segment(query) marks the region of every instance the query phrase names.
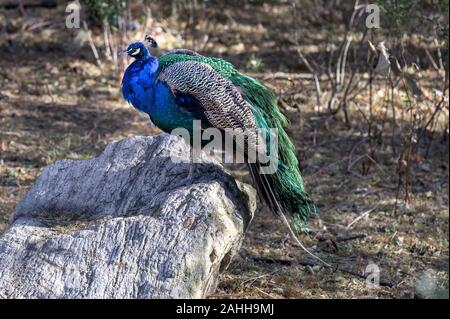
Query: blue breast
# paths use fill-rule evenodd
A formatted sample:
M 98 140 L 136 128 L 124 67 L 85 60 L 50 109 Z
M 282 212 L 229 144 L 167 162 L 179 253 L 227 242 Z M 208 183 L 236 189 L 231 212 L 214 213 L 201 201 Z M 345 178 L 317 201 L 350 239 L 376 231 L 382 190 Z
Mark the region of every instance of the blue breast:
M 150 65 L 141 61 L 134 61 L 126 70 L 122 81 L 122 85 L 121 87 L 124 98 L 136 108 L 142 111 L 146 112 L 149 106 L 149 100 L 153 93 L 153 85 L 154 79 L 151 74 L 153 73 L 150 69 Z
M 127 69 L 124 75 L 122 83 L 122 92 L 125 99 L 132 104 L 135 108 L 148 114 L 155 125 L 165 132 L 170 132 L 176 128 L 185 128 L 192 131 L 192 122 L 196 116 L 183 105 L 181 105 L 173 95 L 169 87 L 156 79 L 156 70 L 155 65 L 148 60 L 146 64 L 141 61 L 134 61 Z

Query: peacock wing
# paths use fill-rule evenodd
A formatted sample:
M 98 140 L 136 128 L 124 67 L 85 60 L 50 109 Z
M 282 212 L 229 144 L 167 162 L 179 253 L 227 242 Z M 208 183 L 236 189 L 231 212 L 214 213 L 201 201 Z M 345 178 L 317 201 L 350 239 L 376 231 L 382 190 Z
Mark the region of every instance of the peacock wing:
M 233 136 L 238 146 L 242 146 L 245 154 L 248 154 L 248 147 L 253 148 L 253 151 L 265 153 L 266 149 L 263 138 L 258 137 L 256 121 L 253 114 L 251 105 L 245 100 L 239 90 L 230 81 L 225 78 L 206 63 L 195 61 L 183 61 L 171 65 L 165 68 L 159 75 L 158 79 L 168 85 L 176 99 L 182 105 L 187 103 L 198 108 L 196 111 L 201 113 L 213 127 L 223 130 L 234 129 Z

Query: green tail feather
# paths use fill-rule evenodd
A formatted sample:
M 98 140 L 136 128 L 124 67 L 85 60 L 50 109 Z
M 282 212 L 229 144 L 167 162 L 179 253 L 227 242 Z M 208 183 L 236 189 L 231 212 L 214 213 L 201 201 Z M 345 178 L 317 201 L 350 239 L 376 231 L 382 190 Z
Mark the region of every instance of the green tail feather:
M 254 112 L 259 128 L 276 128 L 278 131 L 278 155 L 280 160 L 278 169 L 276 173 L 270 176 L 275 191 L 282 206 L 291 219 L 293 226 L 296 231 L 300 231 L 304 226 L 308 216 L 316 214 L 317 210 L 315 205 L 307 193 L 305 192 L 304 185 L 298 166 L 298 161 L 295 153 L 294 146 L 284 129 L 288 122 L 287 118 L 282 114 L 278 108 L 275 94 L 260 82 L 243 74 L 237 72 L 230 77 L 231 82 L 241 88 L 246 96 L 246 98 L 255 108 L 259 112 Z

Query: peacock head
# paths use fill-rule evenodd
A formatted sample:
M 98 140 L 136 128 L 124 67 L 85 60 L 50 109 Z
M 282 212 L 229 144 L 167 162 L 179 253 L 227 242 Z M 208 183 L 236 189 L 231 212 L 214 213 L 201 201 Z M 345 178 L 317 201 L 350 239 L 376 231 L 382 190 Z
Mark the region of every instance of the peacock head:
M 131 44 L 130 44 L 126 50 L 123 52 L 126 52 L 129 56 L 134 58 L 137 60 L 141 60 L 150 57 L 150 53 L 144 43 L 140 42 L 136 42 Z M 147 35 L 145 38 L 153 48 L 157 48 L 157 43 L 152 37 Z
M 126 50 L 125 51 L 129 56 L 135 58 L 136 60 L 140 60 L 144 58 L 146 58 L 150 56 L 150 54 L 144 43 L 140 42 L 137 42 L 130 44 Z

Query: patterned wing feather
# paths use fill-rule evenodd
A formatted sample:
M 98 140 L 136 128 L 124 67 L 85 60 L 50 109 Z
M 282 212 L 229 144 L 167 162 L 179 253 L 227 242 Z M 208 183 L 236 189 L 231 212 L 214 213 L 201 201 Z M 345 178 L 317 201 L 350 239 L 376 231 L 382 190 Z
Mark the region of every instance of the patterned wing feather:
M 238 146 L 243 146 L 245 154 L 248 154 L 248 147 L 256 148 L 256 152 L 265 154 L 266 150 L 263 139 L 258 137 L 256 122 L 252 112 L 252 107 L 243 97 L 239 90 L 228 80 L 206 63 L 194 61 L 183 61 L 171 65 L 162 70 L 158 79 L 168 85 L 175 96 L 182 94 L 184 96 L 188 95 L 193 97 L 198 103 L 202 109 L 203 113 L 212 126 L 223 130 L 234 129 L 234 137 Z

